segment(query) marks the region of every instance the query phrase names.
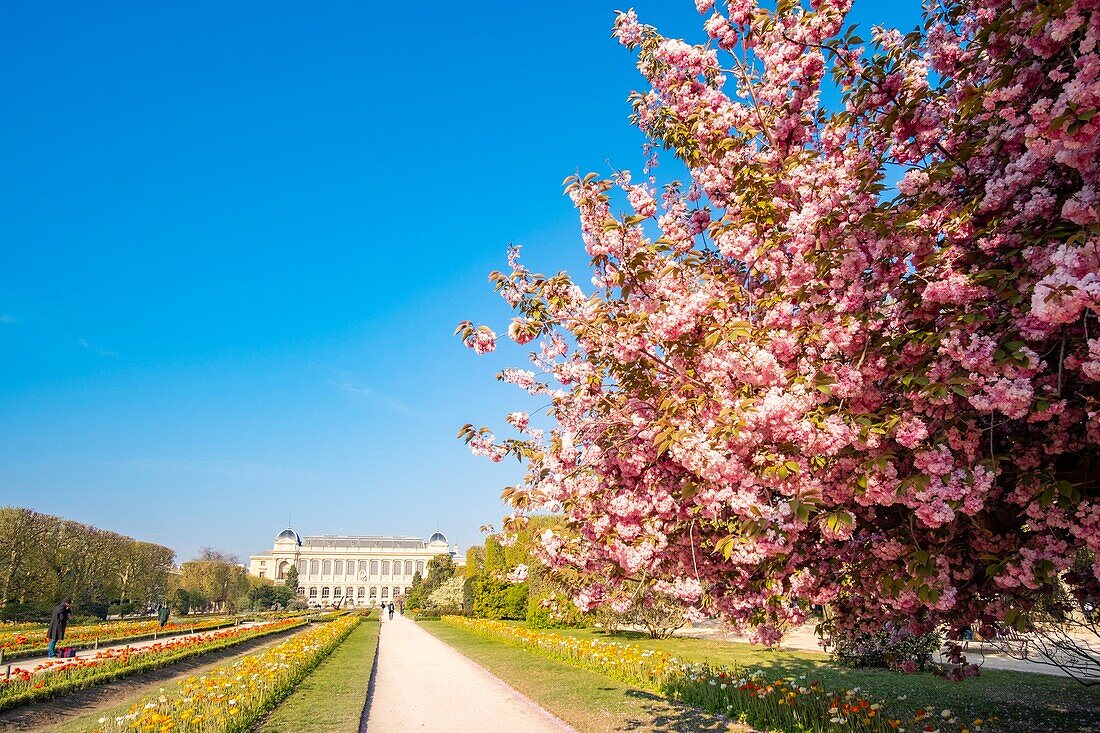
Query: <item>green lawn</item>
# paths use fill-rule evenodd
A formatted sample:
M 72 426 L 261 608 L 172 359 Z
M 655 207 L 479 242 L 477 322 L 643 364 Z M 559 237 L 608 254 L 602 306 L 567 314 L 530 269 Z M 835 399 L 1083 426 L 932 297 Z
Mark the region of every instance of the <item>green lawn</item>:
M 422 621 L 419 625 L 479 664 L 583 733 L 611 733 L 625 731 L 636 733 L 709 733 L 746 732 L 750 729 L 630 687 L 597 673 L 577 668 L 565 663 L 547 659 L 520 649 L 491 641 L 471 632 L 446 625 L 439 621 Z
M 342 644 L 304 680 L 292 694 L 271 713 L 252 729 L 259 733 L 358 733 L 360 726 L 360 718 L 366 702 L 371 673 L 374 665 L 379 631 L 379 625 L 373 612 L 371 616 L 356 628 Z
M 859 688 L 869 696 L 899 709 L 953 710 L 964 720 L 999 718 L 996 729 L 1002 731 L 1055 731 L 1067 733 L 1100 732 L 1100 687 L 1085 687 L 1067 678 L 986 669 L 980 677 L 959 682 L 950 682 L 929 674 L 907 675 L 886 670 L 852 669 L 832 664 L 826 654 L 796 651 L 775 652 L 756 645 L 702 639 L 680 638 L 652 640 L 642 634 L 628 632 L 610 635 L 590 629 L 564 629 L 555 632 L 580 637 L 607 638 L 661 651 L 687 660 L 761 669 L 773 677 L 804 676 L 807 681 L 818 680 L 830 688 Z

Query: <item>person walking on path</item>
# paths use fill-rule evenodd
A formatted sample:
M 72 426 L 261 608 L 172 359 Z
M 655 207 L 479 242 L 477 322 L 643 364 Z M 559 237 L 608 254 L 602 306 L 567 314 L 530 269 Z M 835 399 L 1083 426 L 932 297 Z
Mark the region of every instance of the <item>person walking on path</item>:
M 48 632 L 48 644 L 47 657 L 51 658 L 56 656 L 56 645 L 58 641 L 63 640 L 69 619 L 71 606 L 71 599 L 66 599 L 56 605 L 52 611 Z
M 394 605 L 391 601 L 388 606 L 388 610 L 389 620 L 393 620 L 394 613 L 395 607 L 394 609 Z
M 158 619 L 159 625 L 162 629 L 166 625 L 169 617 L 169 609 L 167 604 L 162 604 L 158 610 Z

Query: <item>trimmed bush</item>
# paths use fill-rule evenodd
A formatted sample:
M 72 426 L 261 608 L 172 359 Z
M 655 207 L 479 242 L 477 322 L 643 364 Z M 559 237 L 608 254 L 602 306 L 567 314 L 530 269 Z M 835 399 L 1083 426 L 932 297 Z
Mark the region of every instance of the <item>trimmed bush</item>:
M 888 624 L 882 630 L 872 633 L 866 633 L 847 638 L 841 637 L 834 639 L 831 654 L 839 664 L 852 667 L 885 667 L 911 672 L 934 668 L 933 656 L 943 643 L 942 637 L 938 632 L 916 635 L 911 633 L 905 628 Z

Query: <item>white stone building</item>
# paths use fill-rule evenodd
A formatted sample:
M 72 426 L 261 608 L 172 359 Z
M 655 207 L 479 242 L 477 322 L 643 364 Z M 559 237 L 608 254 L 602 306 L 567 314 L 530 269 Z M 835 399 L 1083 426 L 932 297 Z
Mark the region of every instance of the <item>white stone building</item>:
M 272 551 L 250 556 L 249 573 L 282 584 L 292 565 L 298 568 L 298 595 L 312 605 L 375 606 L 408 592 L 415 573 L 426 574 L 428 561 L 437 555 L 450 554 L 457 565 L 465 566 L 465 558 L 449 546 L 446 536 L 440 532 L 433 533 L 426 543 L 422 538 L 399 536 L 363 536 L 329 535 L 300 537 L 293 529 L 288 528 L 277 534 Z

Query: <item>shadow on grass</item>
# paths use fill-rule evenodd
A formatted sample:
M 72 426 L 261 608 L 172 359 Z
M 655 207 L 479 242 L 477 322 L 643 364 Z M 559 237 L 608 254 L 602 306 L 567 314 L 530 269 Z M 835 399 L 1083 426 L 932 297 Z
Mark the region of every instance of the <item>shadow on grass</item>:
M 746 727 L 739 726 L 730 721 L 702 710 L 677 703 L 656 695 L 642 691 L 630 689 L 625 692 L 626 696 L 645 701 L 641 704 L 648 716 L 645 720 L 629 721 L 617 730 L 630 731 L 643 729 L 649 733 L 707 733 L 737 731 L 751 731 Z

